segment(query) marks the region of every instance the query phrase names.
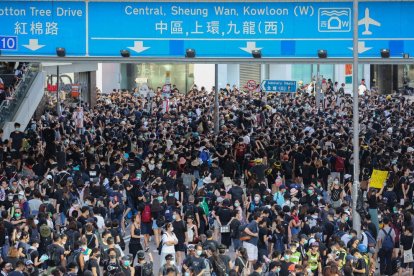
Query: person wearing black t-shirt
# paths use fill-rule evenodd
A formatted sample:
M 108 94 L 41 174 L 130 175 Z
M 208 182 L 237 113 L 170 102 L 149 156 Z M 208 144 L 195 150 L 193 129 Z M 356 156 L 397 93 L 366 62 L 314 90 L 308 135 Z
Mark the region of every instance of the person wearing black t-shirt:
M 23 140 L 25 136 L 23 132 L 20 131 L 20 126 L 19 122 L 14 124 L 15 130 L 10 135 L 9 144 L 10 150 L 11 148 L 12 157 L 14 160 L 18 160 L 18 167 L 20 168 L 21 163 L 20 156 L 20 151 L 22 150 Z
M 86 263 L 86 269 L 91 271 L 94 274 L 92 275 L 100 276 L 102 275 L 99 264 L 99 259 L 101 256 L 100 249 L 98 248 L 93 248 L 89 259 Z
M 258 260 L 259 262 L 263 262 L 263 256 L 268 256 L 268 236 L 269 232 L 267 228 L 267 221 L 263 219 L 259 224 L 259 237 L 257 246 L 258 248 Z
M 183 261 L 184 257 L 184 254 L 186 250 L 186 244 L 188 240 L 187 233 L 187 228 L 184 222 L 181 218 L 181 216 L 180 212 L 176 211 L 174 211 L 173 217 L 174 221 L 172 222 L 173 230 L 177 238 L 178 242 L 175 246 L 176 258 L 176 263 L 179 264 Z
M 239 179 L 235 179 L 234 181 L 234 185 L 229 189 L 228 194 L 232 195 L 231 196 L 231 199 L 233 203 L 237 200 L 240 202 L 244 202 L 243 198 L 244 192 L 242 188 L 240 186 L 241 183 Z

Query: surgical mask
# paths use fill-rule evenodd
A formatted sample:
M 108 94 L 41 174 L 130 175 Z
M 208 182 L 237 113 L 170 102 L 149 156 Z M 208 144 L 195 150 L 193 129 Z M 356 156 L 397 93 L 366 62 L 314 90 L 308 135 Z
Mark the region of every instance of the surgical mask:
M 21 216 L 21 214 L 20 213 L 16 213 L 15 216 L 16 218 L 20 218 Z
M 185 272 L 184 275 L 185 276 L 190 276 L 190 273 L 189 272 Z
M 18 195 L 18 199 L 24 199 L 24 196 L 22 195 Z
M 13 200 L 13 196 L 8 196 L 8 200 L 11 201 Z
M 174 231 L 174 227 L 172 227 L 171 226 L 170 231 Z
M 276 268 L 275 271 L 277 273 L 279 273 L 281 269 L 280 268 Z
M 284 255 L 284 259 L 287 260 L 289 260 L 290 256 L 288 255 Z
M 177 218 L 176 215 L 173 215 L 172 218 L 174 220 Z
M 311 195 L 313 194 L 313 190 L 308 190 L 308 194 Z
M 336 185 L 339 184 L 339 180 L 334 180 L 334 182 L 332 182 Z
M 149 164 L 148 167 L 150 171 L 154 170 L 155 166 L 154 164 Z
M 144 168 L 143 166 L 141 169 L 142 172 L 145 172 L 146 170 L 145 166 Z
M 16 208 L 19 208 L 21 206 L 18 204 L 14 204 L 15 209 Z
M 202 250 L 197 250 L 197 252 L 196 252 L 198 256 L 201 256 L 202 252 Z
M 240 203 L 235 203 L 234 205 L 235 207 L 239 207 L 240 205 Z
M 160 203 L 163 201 L 163 196 L 162 198 L 161 196 L 157 198 Z
M 260 199 L 260 197 L 256 196 L 255 195 L 254 199 L 257 203 Z
M 128 267 L 129 265 L 130 267 L 130 261 L 128 260 L 126 261 L 124 261 L 124 265 Z

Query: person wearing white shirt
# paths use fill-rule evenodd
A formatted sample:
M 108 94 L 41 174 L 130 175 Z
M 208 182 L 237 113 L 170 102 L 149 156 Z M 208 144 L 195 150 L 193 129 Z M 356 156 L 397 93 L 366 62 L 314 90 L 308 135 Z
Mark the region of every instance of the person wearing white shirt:
M 364 95 L 364 94 L 367 90 L 366 86 L 364 84 L 360 84 L 358 88 L 358 91 L 359 95 Z
M 165 227 L 166 231 L 165 232 L 162 236 L 161 241 L 162 245 L 161 254 L 160 260 L 161 258 L 161 266 L 163 266 L 166 261 L 165 260 L 165 256 L 168 254 L 172 254 L 173 258 L 173 262 L 175 262 L 175 245 L 178 244 L 178 240 L 176 236 L 173 231 L 174 229 L 172 223 L 167 223 Z

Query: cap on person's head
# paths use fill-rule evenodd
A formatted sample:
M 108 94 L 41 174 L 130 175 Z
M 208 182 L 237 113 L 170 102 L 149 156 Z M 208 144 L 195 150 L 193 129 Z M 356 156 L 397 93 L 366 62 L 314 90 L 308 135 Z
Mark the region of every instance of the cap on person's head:
M 217 249 L 215 245 L 213 244 L 209 244 L 211 245 L 206 246 L 206 250 L 211 250 L 209 251 L 215 252 Z
M 313 247 L 319 247 L 319 243 L 318 242 L 314 242 L 310 245 Z
M 125 255 L 120 259 L 123 261 L 130 261 L 131 260 L 131 256 L 129 255 Z
M 307 235 L 303 234 L 301 234 L 300 237 L 300 239 L 308 240 L 308 239 Z
M 220 244 L 218 247 L 219 251 L 220 249 L 223 250 L 227 249 L 227 248 L 224 244 Z
M 190 250 L 195 250 L 195 246 L 193 244 L 189 244 L 191 245 L 188 245 L 187 249 Z
M 33 262 L 30 260 L 26 260 L 25 264 L 26 266 L 33 265 Z
M 359 244 L 357 247 L 358 251 L 361 253 L 366 253 L 367 251 L 367 246 L 363 244 Z
M 49 180 L 53 179 L 52 178 L 52 175 L 47 175 L 46 179 Z
M 168 261 L 172 261 L 174 259 L 172 254 L 168 254 L 165 256 L 165 260 Z
M 349 254 L 346 256 L 346 261 L 352 261 L 356 259 L 355 257 Z
M 145 259 L 145 252 L 141 250 L 137 252 L 137 255 L 138 259 Z

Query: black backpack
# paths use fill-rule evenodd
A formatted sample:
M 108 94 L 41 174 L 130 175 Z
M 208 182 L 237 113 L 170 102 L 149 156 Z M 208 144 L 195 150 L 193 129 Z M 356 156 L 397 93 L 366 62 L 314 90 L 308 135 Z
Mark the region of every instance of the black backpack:
M 198 208 L 193 204 L 188 204 L 187 206 L 186 204 L 185 213 L 185 218 L 189 218 L 187 217 L 191 216 L 195 219 L 196 212 L 196 208 Z
M 78 250 L 72 251 L 70 255 L 67 258 L 67 264 L 69 265 L 71 263 L 75 263 L 79 265 L 79 261 L 78 260 L 81 253 L 81 251 L 79 248 Z
M 48 247 L 48 258 L 49 256 L 48 262 L 48 266 L 54 267 L 60 265 L 61 261 L 60 257 L 57 251 L 58 251 L 57 245 L 53 244 Z

